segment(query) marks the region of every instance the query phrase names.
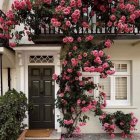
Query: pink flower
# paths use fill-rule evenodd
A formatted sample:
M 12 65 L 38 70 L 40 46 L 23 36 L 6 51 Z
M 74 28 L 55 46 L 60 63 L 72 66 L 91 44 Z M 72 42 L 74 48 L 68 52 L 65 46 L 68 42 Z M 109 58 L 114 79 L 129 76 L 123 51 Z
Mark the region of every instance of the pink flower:
M 83 99 L 82 104 L 85 104 L 87 102 L 84 100 Z
M 110 128 L 114 130 L 116 127 L 113 123 L 111 126 L 110 124 Z
M 117 25 L 118 28 L 122 30 L 123 30 L 124 26 L 125 25 L 121 22 L 120 21 Z
M 85 122 L 81 122 L 80 121 L 79 126 L 85 126 L 87 124 Z
M 87 107 L 90 111 L 94 106 L 90 103 Z
M 58 79 L 58 75 L 54 74 L 53 74 L 52 78 L 53 80 L 57 80 Z
M 72 21 L 76 24 L 80 17 L 80 11 L 81 10 L 77 9 L 72 13 L 71 18 L 72 16 Z
M 82 6 L 82 4 L 81 0 L 77 0 L 77 6 L 80 7 Z
M 63 97 L 64 95 L 64 93 L 61 93 L 57 95 L 60 97 Z
M 108 123 L 104 123 L 103 125 L 105 128 L 109 127 L 109 124 Z
M 89 28 L 89 24 L 87 22 L 83 22 L 82 25 L 84 28 Z
M 64 14 L 66 15 L 70 14 L 70 9 L 69 8 L 65 8 L 63 11 Z
M 104 114 L 99 117 L 102 121 L 106 116 L 105 114 Z
M 120 20 L 124 23 L 126 20 L 126 16 L 121 16 Z
M 99 55 L 97 50 L 93 50 L 95 51 L 92 51 L 92 54 L 96 57 Z
M 81 60 L 82 59 L 82 55 L 78 55 L 78 59 Z
M 107 70 L 106 74 L 107 73 L 109 75 L 111 75 L 115 73 L 115 71 L 113 70 Z
M 77 66 L 78 62 L 78 60 L 74 58 L 71 59 L 72 66 Z
M 115 15 L 111 15 L 110 18 L 111 21 L 115 21 L 116 20 L 116 16 Z
M 93 66 L 90 67 L 90 72 L 94 72 L 95 71 L 95 67 Z
M 86 112 L 90 110 L 88 109 L 90 108 L 84 107 L 80 110 L 83 112 Z
M 101 5 L 100 8 L 101 11 L 104 12 L 106 11 L 106 9 L 104 5 Z
M 74 50 L 76 51 L 77 50 L 77 46 L 74 46 L 73 49 Z
M 130 16 L 130 20 L 134 21 L 136 19 L 136 15 L 135 14 L 131 14 Z
M 65 59 L 63 62 L 64 67 L 65 66 L 67 65 L 67 61 Z
M 69 125 L 74 123 L 72 119 L 70 120 L 64 120 L 64 124 Z
M 71 23 L 68 19 L 66 22 L 66 26 L 70 27 L 71 25 Z
M 90 94 L 93 93 L 93 90 L 88 90 L 88 94 L 89 92 Z
M 73 7 L 77 6 L 76 5 L 76 1 L 75 0 L 71 0 L 70 2 L 70 6 Z
M 6 15 L 9 19 L 13 19 L 14 17 L 13 11 L 11 10 L 9 10 L 6 14 Z
M 67 69 L 67 72 L 72 73 L 74 71 L 71 69 Z
M 10 42 L 9 45 L 11 47 L 15 47 L 16 45 L 16 43 L 12 42 Z
M 104 68 L 108 68 L 109 66 L 110 65 L 106 62 L 101 66 Z
M 123 125 L 125 124 L 122 122 L 120 122 L 121 127 Z
M 90 67 L 84 67 L 84 71 L 89 72 L 90 71 Z
M 108 27 L 111 27 L 113 24 L 110 20 L 107 24 Z
M 79 42 L 81 42 L 82 38 L 81 40 L 81 37 L 78 37 L 77 40 Z
M 56 18 L 52 18 L 51 20 L 51 24 L 55 27 L 57 27 L 61 26 L 61 22 L 59 22 Z
M 115 134 L 111 133 L 113 134 L 110 135 L 113 140 L 115 138 Z
M 124 3 L 121 3 L 119 6 L 120 9 L 123 10 L 125 9 L 125 7 Z
M 109 39 L 105 41 L 105 46 L 108 48 L 112 47 L 111 46 L 111 39 L 110 41 Z
M 97 58 L 93 61 L 99 64 L 103 63 L 102 62 L 100 58 L 101 57 L 95 57 Z
M 50 4 L 52 3 L 52 0 L 44 0 L 45 3 Z
M 70 36 L 68 37 L 64 37 L 63 40 L 64 43 L 72 43 L 74 39 L 72 39 L 74 38 Z
M 0 18 L 0 23 L 3 23 L 4 21 L 4 20 L 1 16 Z
M 92 41 L 94 37 L 92 35 L 88 35 L 90 36 L 87 36 L 85 40 L 88 41 Z
M 101 49 L 99 52 L 99 56 L 102 57 L 103 57 L 104 53 Z
M 81 102 L 80 98 L 78 101 L 77 99 L 77 104 L 78 106 Z
M 68 37 L 68 42 L 72 43 L 74 39 L 72 38 L 74 37 Z
M 80 127 L 76 126 L 78 127 L 76 127 L 74 132 L 78 134 L 81 132 Z
M 77 74 L 78 76 L 82 76 L 82 73 L 78 71 Z
M 87 8 L 84 7 L 82 10 L 84 14 L 85 13 L 88 11 Z

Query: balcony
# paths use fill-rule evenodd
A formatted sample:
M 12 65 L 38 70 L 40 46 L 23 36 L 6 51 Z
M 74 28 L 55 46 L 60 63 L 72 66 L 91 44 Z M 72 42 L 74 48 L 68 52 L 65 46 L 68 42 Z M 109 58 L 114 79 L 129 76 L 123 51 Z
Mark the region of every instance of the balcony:
M 109 22 L 109 17 L 110 13 L 105 16 L 97 12 L 94 16 L 90 21 L 90 24 L 93 25 L 92 28 L 88 29 L 82 28 L 84 27 L 78 27 L 78 24 L 77 26 L 75 30 L 74 29 L 74 34 L 78 36 L 82 35 L 83 34 L 92 34 L 96 36 L 97 35 L 102 39 L 106 38 L 107 37 L 114 39 L 140 39 L 140 26 L 137 22 L 134 26 L 133 24 L 133 31 L 128 33 L 118 33 L 116 27 L 110 27 L 110 29 L 107 25 L 108 20 Z M 63 35 L 62 31 L 58 28 L 55 28 L 51 26 L 49 22 L 51 17 L 50 16 L 48 22 L 43 22 L 39 25 L 34 26 L 35 35 L 33 38 L 34 42 L 38 44 L 39 42 L 40 44 L 47 43 L 60 43 L 62 39 Z M 88 13 L 82 15 L 84 21 L 89 21 L 89 12 L 86 12 Z M 97 26 L 97 23 L 101 21 L 104 21 L 102 26 Z M 113 4 L 109 4 L 109 9 L 111 8 Z M 37 19 L 36 19 L 37 21 L 39 20 Z M 112 10 L 107 10 L 110 11 Z M 43 16 L 42 19 L 44 18 Z M 46 16 L 45 18 L 47 19 Z M 39 18 L 41 18 L 40 16 Z
M 134 30 L 133 32 L 127 33 L 119 33 L 118 35 L 116 28 L 108 28 L 107 26 L 103 27 L 100 28 L 95 25 L 92 29 L 86 29 L 86 30 L 83 28 L 76 29 L 74 35 L 75 33 L 78 37 L 78 35 L 87 34 L 92 34 L 96 36 L 97 34 L 98 36 L 99 37 L 103 39 L 106 37 L 110 37 L 112 39 L 140 39 L 140 28 L 136 27 L 135 25 L 133 26 Z M 53 27 L 49 24 L 45 24 L 45 27 L 39 27 L 35 29 L 35 36 L 33 38 L 34 42 L 38 44 L 39 43 L 43 44 L 44 43 L 60 43 L 63 37 L 63 33 L 62 32 L 59 28 L 55 28 Z M 96 18 L 98 18 L 97 16 Z

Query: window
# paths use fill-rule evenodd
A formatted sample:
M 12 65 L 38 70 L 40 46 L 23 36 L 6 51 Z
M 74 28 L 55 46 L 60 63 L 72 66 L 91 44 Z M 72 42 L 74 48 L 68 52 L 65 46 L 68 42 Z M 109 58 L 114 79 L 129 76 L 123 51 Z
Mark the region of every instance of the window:
M 100 87 L 100 90 L 106 93 L 107 97 L 107 105 L 110 106 L 121 106 L 130 105 L 130 99 L 131 83 L 130 84 L 131 78 L 131 61 L 113 61 L 114 65 L 114 70 L 116 71 L 114 75 L 108 76 L 108 77 L 104 79 L 100 78 L 99 74 L 83 72 L 83 77 L 91 77 L 91 74 L 94 78 L 94 82 L 96 83 L 99 83 Z M 95 92 L 100 92 L 98 91 L 97 91 Z

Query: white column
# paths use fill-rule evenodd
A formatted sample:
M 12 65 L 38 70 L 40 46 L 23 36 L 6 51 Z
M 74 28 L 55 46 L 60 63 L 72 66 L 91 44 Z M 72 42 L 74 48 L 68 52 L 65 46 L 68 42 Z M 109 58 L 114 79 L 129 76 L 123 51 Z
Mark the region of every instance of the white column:
M 18 53 L 18 59 L 19 73 L 19 90 L 23 92 L 25 92 L 24 83 L 25 79 L 23 78 L 25 77 L 24 74 L 24 58 L 23 53 Z
M 58 55 L 54 56 L 55 70 L 55 74 L 60 75 L 60 54 L 56 54 Z M 56 128 L 58 132 L 61 132 L 61 127 L 59 126 L 59 122 L 57 122 L 57 119 L 61 117 L 60 114 L 61 116 L 59 109 L 55 107 L 55 130 Z M 59 86 L 56 82 L 55 85 L 55 100 L 57 97 L 57 91 L 59 90 Z

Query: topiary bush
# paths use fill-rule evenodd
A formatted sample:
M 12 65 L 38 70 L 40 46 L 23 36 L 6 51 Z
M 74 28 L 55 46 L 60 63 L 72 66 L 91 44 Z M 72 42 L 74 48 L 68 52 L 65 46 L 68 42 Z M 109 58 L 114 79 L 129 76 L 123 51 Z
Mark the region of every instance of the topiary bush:
M 24 93 L 22 92 L 17 92 L 14 88 L 13 90 L 6 92 L 5 95 L 0 97 L 0 140 L 17 140 L 18 137 L 21 132 L 24 128 L 25 126 L 22 122 L 23 120 L 26 116 L 25 112 L 26 112 L 28 108 L 27 99 Z

